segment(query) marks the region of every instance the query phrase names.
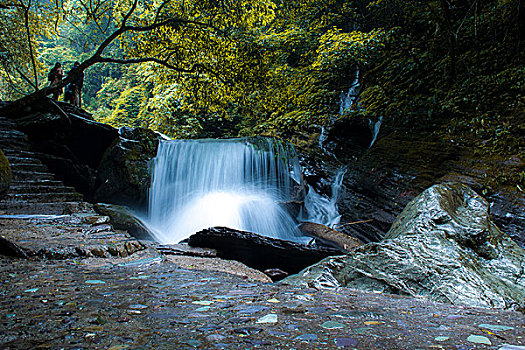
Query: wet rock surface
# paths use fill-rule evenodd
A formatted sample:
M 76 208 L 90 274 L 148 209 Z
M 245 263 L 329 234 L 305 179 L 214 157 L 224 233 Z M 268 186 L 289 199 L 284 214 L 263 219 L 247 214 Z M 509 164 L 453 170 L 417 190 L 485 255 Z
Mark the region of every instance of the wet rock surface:
M 375 291 L 416 296 L 425 296 L 433 300 L 463 305 L 517 309 L 525 310 L 525 251 L 494 225 L 490 219 L 488 203 L 467 186 L 457 183 L 451 183 L 432 186 L 411 202 L 397 219 L 383 241 L 366 245 L 345 256 L 328 258 L 296 275 L 285 279 L 287 283 L 327 288 L 343 286 L 369 291 Z
M 126 232 L 114 230 L 109 221 L 108 217 L 97 215 L 93 213 L 77 213 L 73 215 L 4 215 L 0 216 L 1 235 L 5 246 L 15 246 L 22 251 L 24 256 L 31 257 L 35 256 L 44 258 L 61 259 L 72 259 L 82 257 L 126 257 L 136 252 L 147 248 L 142 244 L 133 238 Z
M 250 281 L 230 274 L 182 268 L 165 259 L 152 258 L 122 261 L 115 259 L 91 259 L 75 261 L 23 260 L 0 257 L 1 284 L 0 347 L 8 349 L 46 348 L 105 349 L 240 349 L 263 348 L 286 349 L 420 349 L 424 348 L 467 349 L 483 348 L 504 349 L 503 344 L 525 346 L 524 315 L 515 312 L 454 306 L 430 302 L 425 299 L 358 292 L 343 288 L 336 291 L 326 291 Z

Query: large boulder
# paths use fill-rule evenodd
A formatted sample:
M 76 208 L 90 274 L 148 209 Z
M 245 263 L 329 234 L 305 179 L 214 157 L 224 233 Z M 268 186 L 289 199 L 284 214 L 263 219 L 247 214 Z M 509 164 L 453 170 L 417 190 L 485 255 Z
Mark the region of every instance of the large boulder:
M 99 168 L 97 181 L 99 185 L 95 193 L 95 200 L 99 202 L 104 202 L 123 205 L 136 209 L 145 209 L 147 201 L 147 193 L 151 183 L 151 160 L 156 156 L 160 138 L 158 134 L 148 129 L 140 128 L 130 129 L 132 128 L 124 127 L 119 130 L 119 136 L 107 150 L 102 158 Z
M 10 166 L 9 162 L 3 153 L 1 149 L 0 152 L 0 199 L 2 199 L 7 193 L 9 189 L 12 179 L 12 175 Z
M 286 279 L 286 283 L 319 287 L 338 287 L 342 286 L 363 290 L 426 297 L 435 301 L 474 306 L 525 310 L 525 251 L 508 236 L 500 231 L 490 219 L 488 202 L 465 185 L 458 183 L 449 183 L 432 186 L 410 202 L 396 220 L 383 241 L 362 246 L 348 255 L 328 258 Z

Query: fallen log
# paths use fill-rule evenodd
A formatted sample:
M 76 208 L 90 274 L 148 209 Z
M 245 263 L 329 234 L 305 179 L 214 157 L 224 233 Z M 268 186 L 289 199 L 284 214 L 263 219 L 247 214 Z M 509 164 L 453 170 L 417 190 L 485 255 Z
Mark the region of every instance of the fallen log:
M 276 268 L 280 269 L 290 274 L 296 273 L 306 267 L 316 263 L 326 257 L 336 255 L 344 254 L 345 252 L 339 249 L 315 244 L 309 245 L 267 237 L 254 233 L 223 227 L 215 227 L 200 231 L 189 237 L 188 242 L 189 246 L 217 249 L 219 258 L 240 261 L 248 266 L 261 271 Z

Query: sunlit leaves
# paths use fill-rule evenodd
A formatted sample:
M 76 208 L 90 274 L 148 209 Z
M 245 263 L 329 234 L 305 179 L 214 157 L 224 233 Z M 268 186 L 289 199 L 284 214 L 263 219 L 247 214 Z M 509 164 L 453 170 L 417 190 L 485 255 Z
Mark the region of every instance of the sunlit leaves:
M 57 9 L 44 1 L 16 0 L 1 0 L 0 5 L 0 26 L 2 30 L 0 34 L 0 61 L 1 67 L 0 82 L 5 88 L 0 91 L 0 98 L 9 99 L 23 95 L 34 89 L 38 81 L 39 75 L 43 74 L 44 67 L 39 61 L 32 59 L 38 55 L 39 41 L 55 34 L 55 24 L 59 21 Z
M 378 28 L 366 33 L 359 31 L 354 31 L 350 33 L 343 33 L 339 28 L 334 28 L 322 36 L 320 40 L 320 45 L 318 49 L 318 55 L 312 67 L 323 69 L 331 69 L 346 64 L 350 61 L 354 61 L 361 64 L 366 64 L 370 62 L 374 54 L 380 51 L 385 46 L 385 42 L 388 40 L 389 34 L 385 29 Z

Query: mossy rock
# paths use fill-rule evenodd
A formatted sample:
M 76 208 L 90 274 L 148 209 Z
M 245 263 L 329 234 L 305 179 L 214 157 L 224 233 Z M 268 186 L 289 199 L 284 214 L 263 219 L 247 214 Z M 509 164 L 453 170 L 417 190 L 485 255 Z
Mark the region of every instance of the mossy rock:
M 3 153 L 1 149 L 0 152 L 0 199 L 2 199 L 7 193 L 9 189 L 12 179 L 12 175 L 11 168 L 9 162 Z
M 98 171 L 97 181 L 99 185 L 95 193 L 95 201 L 123 205 L 136 209 L 144 210 L 147 200 L 147 193 L 151 183 L 151 170 L 150 165 L 151 161 L 156 155 L 159 143 L 159 136 L 151 130 L 140 128 L 133 129 L 127 128 L 122 128 L 119 132 L 120 135 L 108 149 L 102 158 Z

